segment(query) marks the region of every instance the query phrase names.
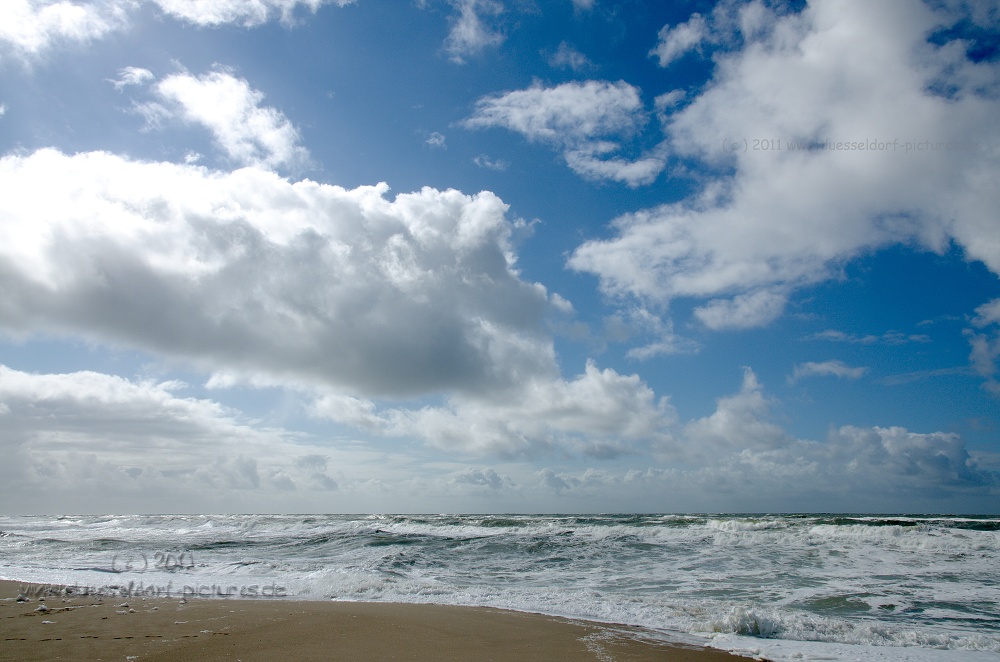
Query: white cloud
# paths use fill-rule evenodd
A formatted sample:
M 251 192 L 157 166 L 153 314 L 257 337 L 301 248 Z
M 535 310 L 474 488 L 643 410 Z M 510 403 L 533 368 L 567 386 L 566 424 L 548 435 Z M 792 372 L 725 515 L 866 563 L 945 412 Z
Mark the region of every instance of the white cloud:
M 157 5 L 166 15 L 201 26 L 216 26 L 224 24 L 237 24 L 249 27 L 261 25 L 277 16 L 285 23 L 291 23 L 296 10 L 301 7 L 314 13 L 325 4 L 333 4 L 341 7 L 352 4 L 355 0 L 92 0 L 88 1 L 66 0 L 4 0 L 0 5 L 0 46 L 19 59 L 29 61 L 40 56 L 55 44 L 62 42 L 86 43 L 102 38 L 112 32 L 128 29 L 129 15 L 145 2 Z
M 500 475 L 493 468 L 477 469 L 471 467 L 455 474 L 451 479 L 453 483 L 487 487 L 492 490 L 498 490 L 511 483 L 510 477 Z
M 715 53 L 716 73 L 703 92 L 665 119 L 670 153 L 700 162 L 702 190 L 688 199 L 620 217 L 612 223 L 617 236 L 583 243 L 568 260 L 571 268 L 598 274 L 604 292 L 663 305 L 674 298 L 712 299 L 695 313 L 704 323 L 723 327 L 763 324 L 781 313 L 782 298 L 798 288 L 839 276 L 843 263 L 862 253 L 899 243 L 941 252 L 954 240 L 971 260 L 980 260 L 995 273 L 1000 273 L 1000 225 L 994 222 L 1000 191 L 988 183 L 1000 179 L 1000 63 L 968 61 L 962 44 L 933 45 L 925 37 L 937 27 L 954 23 L 959 17 L 933 12 L 923 5 L 852 4 L 815 0 L 800 13 L 770 18 L 769 30 L 739 14 L 742 49 Z M 937 92 L 945 71 L 958 86 L 945 96 Z M 804 150 L 792 149 L 801 141 L 820 146 Z
M 657 44 L 649 53 L 649 57 L 656 57 L 660 67 L 667 67 L 693 50 L 704 56 L 703 46 L 708 45 L 715 47 L 736 45 L 745 40 L 759 39 L 766 36 L 775 23 L 776 17 L 775 11 L 760 0 L 743 1 L 733 0 L 719 0 L 708 17 L 698 13 L 693 13 L 687 21 L 674 26 L 666 25 L 659 31 Z
M 794 501 L 798 509 L 851 511 L 949 508 L 964 512 L 991 504 L 1000 488 L 1000 471 L 968 451 L 958 435 L 939 432 L 922 434 L 895 427 L 840 427 L 819 442 L 794 438 L 768 419 L 775 403 L 749 369 L 738 393 L 719 399 L 715 413 L 682 426 L 673 436 L 642 429 L 646 425 L 677 428 L 667 409 L 645 406 L 660 411 L 631 431 L 658 446 L 667 465 L 647 466 L 650 458 L 632 454 L 627 465 L 604 468 L 508 463 L 472 466 L 436 458 L 429 462 L 413 454 L 380 452 L 354 441 L 323 442 L 283 430 L 256 426 L 216 402 L 178 395 L 186 386 L 176 382 L 135 381 L 98 373 L 30 374 L 0 366 L 0 448 L 6 460 L 0 468 L 0 502 L 28 511 L 64 510 L 68 498 L 78 509 L 105 512 L 166 512 L 246 509 L 297 512 L 321 502 L 342 511 L 443 510 L 459 502 L 473 512 L 523 511 L 529 508 L 595 510 L 641 510 L 653 501 L 680 510 L 774 510 Z M 588 406 L 614 406 L 616 391 L 630 399 L 645 388 L 635 379 L 592 368 L 573 382 L 537 391 L 545 400 L 511 418 L 514 429 L 527 424 L 564 437 L 577 433 L 589 418 Z M 592 443 L 589 448 L 598 458 L 616 455 L 614 445 Z M 498 425 L 502 411 L 495 409 L 486 425 Z M 629 425 L 626 411 L 614 412 L 620 424 Z M 593 415 L 600 425 L 609 426 L 606 417 Z M 525 420 L 530 415 L 542 415 L 544 422 Z M 30 503 L 16 497 L 30 492 Z M 470 410 L 466 425 L 477 421 Z
M 121 0 L 108 0 L 83 3 L 64 0 L 4 0 L 0 5 L 0 45 L 20 59 L 25 60 L 39 56 L 56 42 L 74 42 L 85 43 L 102 37 L 109 32 L 124 28 L 127 23 L 127 10 L 131 3 Z
M 618 149 L 618 144 L 605 142 L 591 143 L 582 149 L 568 149 L 563 153 L 568 166 L 575 172 L 588 179 L 617 181 L 635 187 L 652 183 L 663 169 L 665 160 L 659 156 L 651 156 L 631 161 L 620 158 L 602 158 L 602 156 Z
M 708 29 L 705 19 L 699 14 L 695 12 L 686 23 L 679 24 L 673 27 L 665 26 L 661 29 L 658 36 L 659 41 L 656 47 L 650 51 L 650 56 L 657 56 L 660 67 L 666 67 L 686 53 L 698 47 L 706 37 Z
M 659 400 L 637 375 L 625 376 L 609 369 L 601 370 L 589 362 L 584 373 L 569 381 L 554 377 L 526 377 L 516 389 L 484 398 L 475 394 L 455 395 L 443 406 L 428 406 L 415 410 L 389 408 L 381 411 L 371 402 L 340 395 L 321 396 L 313 405 L 315 415 L 392 436 L 421 439 L 437 448 L 469 454 L 511 457 L 532 457 L 557 451 L 601 457 L 613 457 L 634 452 L 652 442 L 665 443 L 675 414 L 665 398 Z
M 431 132 L 428 136 L 425 141 L 426 144 L 432 147 L 439 148 L 446 148 L 446 139 L 444 135 L 438 132 Z
M 299 144 L 300 138 L 298 131 L 281 111 L 269 106 L 261 106 L 265 94 L 252 88 L 247 81 L 224 71 L 216 71 L 196 77 L 187 73 L 173 74 L 156 83 L 153 89 L 161 102 L 137 105 L 137 109 L 154 127 L 173 117 L 204 126 L 211 132 L 216 143 L 231 160 L 242 165 L 257 165 L 269 167 L 301 165 L 308 160 L 308 151 Z M 145 74 L 128 72 L 144 81 L 148 78 Z
M 68 502 L 76 512 L 216 512 L 252 510 L 259 512 L 305 512 L 321 503 L 325 508 L 348 512 L 399 511 L 406 505 L 427 510 L 453 508 L 457 498 L 477 512 L 500 508 L 517 492 L 517 471 L 530 477 L 531 469 L 513 465 L 514 477 L 500 466 L 476 468 L 441 461 L 421 462 L 400 452 L 380 452 L 354 441 L 320 440 L 278 428 L 263 428 L 213 401 L 179 396 L 183 383 L 134 380 L 91 372 L 63 374 L 31 374 L 0 366 L 0 448 L 5 460 L 0 467 L 0 501 L 8 512 L 65 512 Z M 525 510 L 531 499 L 507 507 Z
M 595 4 L 595 0 L 572 0 L 573 6 L 576 11 L 588 11 L 592 9 Z
M 645 308 L 633 307 L 616 313 L 605 320 L 605 334 L 609 340 L 616 342 L 625 342 L 634 337 L 641 337 L 647 340 L 646 344 L 628 349 L 626 356 L 633 359 L 644 360 L 663 355 L 696 353 L 700 348 L 698 343 L 675 333 L 672 321 L 662 319 Z
M 337 484 L 316 461 L 316 448 L 299 442 L 292 434 L 278 430 L 259 430 L 239 420 L 237 414 L 212 401 L 175 396 L 185 385 L 174 382 L 133 381 L 90 371 L 65 374 L 29 374 L 0 365 L 0 445 L 5 457 L 2 482 L 8 497 L 28 489 L 45 499 L 45 494 L 71 495 L 80 503 L 103 503 L 105 509 L 119 512 L 124 508 L 168 510 L 189 495 L 188 508 L 197 507 L 200 497 L 215 501 L 231 490 L 271 491 L 279 488 L 333 489 Z M 169 502 L 154 502 L 165 497 Z
M 958 434 L 940 432 L 918 433 L 899 427 L 839 427 L 821 441 L 797 439 L 772 420 L 771 411 L 781 404 L 768 396 L 753 372 L 746 368 L 739 392 L 719 399 L 714 413 L 687 423 L 661 449 L 663 464 L 624 470 L 602 469 L 571 470 L 544 468 L 533 477 L 538 489 L 558 502 L 596 510 L 611 500 L 627 509 L 641 510 L 644 503 L 667 503 L 676 511 L 757 511 L 787 510 L 790 502 L 800 511 L 894 511 L 943 508 L 958 512 L 988 509 L 1000 491 L 1000 472 L 994 461 L 971 454 Z M 521 485 L 530 485 L 532 476 L 517 477 Z
M 482 154 L 472 158 L 473 163 L 479 167 L 482 168 L 498 171 L 505 171 L 509 165 L 505 160 L 499 159 L 491 159 L 488 155 Z
M 483 15 L 495 17 L 505 11 L 502 3 L 492 0 L 450 0 L 452 5 L 458 10 L 458 16 L 452 19 L 452 26 L 445 43 L 445 49 L 451 55 L 451 60 L 459 64 L 464 63 L 466 58 L 478 54 L 487 47 L 500 45 L 505 39 L 504 34 L 493 30 L 483 22 Z
M 783 292 L 766 290 L 758 291 L 739 295 L 731 299 L 715 299 L 695 309 L 694 314 L 704 325 L 711 329 L 753 328 L 766 325 L 776 319 L 783 313 L 788 298 Z
M 118 78 L 110 81 L 118 91 L 122 91 L 126 86 L 139 85 L 144 85 L 154 79 L 154 74 L 149 70 L 142 68 L 129 66 L 119 70 Z
M 0 118 L 1 118 L 5 115 L 7 110 L 7 106 L 4 104 L 0 104 Z
M 983 304 L 975 309 L 976 316 L 971 322 L 978 327 L 984 327 L 993 324 L 1000 324 L 1000 297 Z
M 686 98 L 687 94 L 684 90 L 676 89 L 669 92 L 659 95 L 654 98 L 654 106 L 661 124 L 666 125 L 669 120 L 669 112 Z
M 63 154 L 52 149 L 0 159 L 0 219 L 0 267 L 9 296 L 0 297 L 0 327 L 14 333 L 54 332 L 131 345 L 190 361 L 208 370 L 270 375 L 271 380 L 321 384 L 378 396 L 501 390 L 557 371 L 551 339 L 544 326 L 549 296 L 541 285 L 522 281 L 516 273 L 505 204 L 489 191 L 472 196 L 428 188 L 387 200 L 385 184 L 349 190 L 305 180 L 294 183 L 253 166 L 228 173 L 187 165 L 139 162 L 106 153 Z
M 773 402 L 764 395 L 763 388 L 752 369 L 745 368 L 741 389 L 737 394 L 719 399 L 714 413 L 709 416 L 689 422 L 684 428 L 684 438 L 691 447 L 690 451 L 703 456 L 736 450 L 777 448 L 786 446 L 793 440 L 781 427 L 766 419 Z
M 590 140 L 611 134 L 633 134 L 645 121 L 639 90 L 623 81 L 615 83 L 591 80 L 583 82 L 569 82 L 548 89 L 537 83 L 529 88 L 481 98 L 476 103 L 476 112 L 463 123 L 469 128 L 501 127 L 520 133 L 530 140 L 554 141 L 560 143 Z
M 1000 358 L 1000 314 L 1000 297 L 981 305 L 975 309 L 976 315 L 971 321 L 974 326 L 985 331 L 978 333 L 968 329 L 964 332 L 969 341 L 971 349 L 969 360 L 974 371 L 986 379 L 982 386 L 987 391 L 1000 397 L 1000 384 L 998 362 Z
M 352 4 L 355 0 L 151 0 L 165 13 L 175 18 L 183 20 L 202 26 L 216 26 L 224 24 L 238 24 L 248 27 L 258 26 L 271 20 L 277 15 L 283 23 L 291 23 L 295 12 L 300 6 L 315 14 L 324 4 L 333 4 L 341 7 Z
M 793 373 L 787 380 L 792 384 L 804 377 L 819 376 L 834 376 L 839 378 L 858 379 L 868 371 L 868 367 L 851 367 L 839 360 L 831 360 L 823 362 L 808 362 L 794 365 Z
M 549 56 L 548 61 L 553 68 L 558 68 L 563 69 L 567 68 L 577 72 L 591 68 L 593 65 L 587 57 L 563 40 L 560 44 L 556 51 Z
M 890 345 L 900 345 L 912 342 L 923 343 L 930 342 L 930 337 L 925 334 L 907 334 L 894 330 L 886 332 L 881 335 L 870 334 L 862 336 L 833 329 L 828 329 L 808 336 L 805 340 L 820 340 L 868 345 L 878 343 Z
M 971 349 L 969 359 L 974 371 L 981 376 L 987 378 L 983 385 L 984 389 L 1000 396 L 1000 383 L 997 379 L 997 361 L 1000 357 L 1000 334 L 994 333 L 993 335 L 981 334 L 969 334 L 969 341 Z
M 751 503 L 789 503 L 790 498 L 801 509 L 821 507 L 844 510 L 862 506 L 869 511 L 917 503 L 933 503 L 944 498 L 988 498 L 1000 488 L 1000 472 L 981 465 L 971 456 L 957 433 L 914 433 L 900 427 L 859 428 L 847 425 L 831 432 L 823 442 L 796 439 L 770 420 L 770 412 L 776 403 L 767 397 L 753 372 L 746 369 L 741 390 L 736 395 L 720 399 L 714 414 L 687 424 L 679 438 L 688 451 L 687 459 L 695 469 L 672 475 L 672 483 L 688 484 L 702 478 L 702 486 L 731 486 L 735 493 L 728 498 L 743 498 L 749 509 Z
M 613 179 L 634 186 L 651 182 L 663 168 L 663 157 L 656 153 L 634 161 L 606 157 L 621 147 L 607 138 L 627 138 L 636 134 L 647 120 L 638 89 L 623 82 L 592 81 L 570 82 L 546 89 L 538 83 L 529 88 L 481 98 L 477 101 L 475 113 L 463 122 L 465 127 L 474 129 L 500 127 L 522 134 L 529 140 L 546 142 L 562 149 L 568 165 L 577 173 L 593 179 Z

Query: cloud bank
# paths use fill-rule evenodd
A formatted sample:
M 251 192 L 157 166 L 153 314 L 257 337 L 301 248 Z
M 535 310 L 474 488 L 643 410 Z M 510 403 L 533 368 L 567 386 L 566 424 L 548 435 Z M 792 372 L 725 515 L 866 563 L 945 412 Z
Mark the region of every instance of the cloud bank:
M 0 470 L 0 493 L 10 499 L 31 493 L 31 509 L 64 509 L 68 494 L 82 507 L 104 512 L 175 512 L 208 508 L 240 511 L 265 507 L 303 508 L 320 502 L 333 513 L 405 503 L 415 510 L 438 510 L 457 500 L 482 512 L 524 510 L 535 504 L 597 510 L 599 502 L 623 510 L 733 510 L 765 511 L 794 499 L 802 510 L 891 511 L 919 507 L 971 512 L 1000 490 L 1000 468 L 968 452 L 958 434 L 918 434 L 899 427 L 840 427 L 820 442 L 793 438 L 769 419 L 775 403 L 749 369 L 738 392 L 720 399 L 713 414 L 681 425 L 674 420 L 665 421 L 674 435 L 660 437 L 659 452 L 671 454 L 668 465 L 648 466 L 649 453 L 635 456 L 629 466 L 564 470 L 522 463 L 504 464 L 487 453 L 475 464 L 378 451 L 354 442 L 327 442 L 242 420 L 240 414 L 209 400 L 183 397 L 184 383 L 131 380 L 97 373 L 31 374 L 0 366 L 0 447 L 6 459 Z M 592 401 L 584 391 L 615 385 L 624 393 L 636 385 L 607 371 L 588 370 L 588 375 L 565 387 L 562 401 L 548 393 L 529 413 L 544 417 L 545 423 L 521 418 L 521 425 L 548 425 L 553 429 L 578 416 L 608 430 L 609 422 L 601 413 L 583 411 Z M 632 426 L 636 434 L 648 435 L 642 415 Z
M 255 166 L 227 173 L 178 164 L 140 162 L 105 153 L 66 155 L 52 149 L 0 159 L 0 180 L 9 192 L 0 203 L 0 268 L 9 293 L 0 306 L 0 325 L 15 331 L 78 332 L 113 343 L 126 343 L 190 360 L 207 368 L 229 368 L 346 387 L 365 393 L 410 395 L 448 390 L 467 392 L 509 387 L 527 376 L 555 374 L 554 352 L 542 324 L 548 297 L 543 286 L 522 281 L 515 271 L 505 204 L 490 192 L 473 195 L 427 188 L 387 200 L 385 184 L 349 190 L 306 180 L 292 183 Z

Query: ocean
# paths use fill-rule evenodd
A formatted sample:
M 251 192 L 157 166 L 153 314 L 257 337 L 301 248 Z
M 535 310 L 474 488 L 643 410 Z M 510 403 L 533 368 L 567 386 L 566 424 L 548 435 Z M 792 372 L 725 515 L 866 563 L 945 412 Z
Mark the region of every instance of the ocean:
M 639 626 L 663 639 L 707 645 L 778 660 L 1000 660 L 1000 517 L 827 515 L 304 515 L 0 516 L 0 579 L 68 586 L 75 591 L 110 595 L 371 601 L 480 605 Z

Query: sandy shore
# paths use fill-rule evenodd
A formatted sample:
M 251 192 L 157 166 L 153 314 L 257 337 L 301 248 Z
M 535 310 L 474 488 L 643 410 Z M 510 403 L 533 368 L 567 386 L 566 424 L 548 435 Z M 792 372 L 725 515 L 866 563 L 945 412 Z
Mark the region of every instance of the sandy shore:
M 636 629 L 493 609 L 428 605 L 302 601 L 279 599 L 132 598 L 52 595 L 39 600 L 37 588 L 15 582 L 0 581 L 0 660 L 239 660 L 243 661 L 308 660 L 513 661 L 650 661 L 729 662 L 739 658 L 717 651 L 670 646 L 643 638 Z M 22 591 L 31 598 L 25 602 L 15 600 Z M 38 611 L 43 602 L 48 611 Z

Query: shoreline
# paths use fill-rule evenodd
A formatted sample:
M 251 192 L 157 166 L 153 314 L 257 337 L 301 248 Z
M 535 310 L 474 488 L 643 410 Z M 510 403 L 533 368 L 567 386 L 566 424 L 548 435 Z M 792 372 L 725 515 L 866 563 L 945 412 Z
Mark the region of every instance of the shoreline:
M 156 660 L 167 662 L 192 659 L 258 661 L 278 659 L 327 660 L 394 659 L 418 662 L 471 660 L 528 661 L 733 662 L 744 658 L 722 651 L 657 640 L 640 628 L 492 608 L 404 603 L 314 601 L 283 597 L 166 597 L 90 595 L 64 595 L 54 586 L 50 596 L 41 596 L 48 585 L 0 579 L 0 660 Z M 22 591 L 30 600 L 16 601 Z

